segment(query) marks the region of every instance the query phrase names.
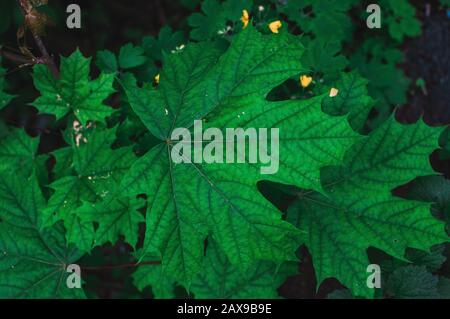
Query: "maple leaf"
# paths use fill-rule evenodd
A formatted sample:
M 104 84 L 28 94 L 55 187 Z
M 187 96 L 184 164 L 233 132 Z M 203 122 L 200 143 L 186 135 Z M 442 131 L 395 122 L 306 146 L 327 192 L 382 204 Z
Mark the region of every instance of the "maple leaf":
M 6 170 L 4 171 L 18 170 L 29 177 L 33 171 L 34 171 L 37 163 L 37 155 L 36 155 L 39 142 L 39 138 L 30 138 L 23 129 L 12 129 L 4 138 L 0 139 L 0 171 Z
M 251 265 L 247 271 L 243 272 L 239 266 L 231 264 L 222 251 L 214 241 L 210 239 L 206 252 L 206 256 L 203 262 L 203 271 L 198 274 L 193 280 L 190 290 L 196 298 L 205 299 L 214 299 L 247 298 L 251 299 L 258 298 L 279 298 L 277 290 L 280 285 L 285 281 L 287 277 L 296 273 L 298 264 L 294 262 L 289 262 L 278 264 L 268 261 L 259 261 Z M 174 293 L 175 281 L 165 274 L 161 265 L 147 265 L 139 267 L 133 275 L 133 281 L 137 288 L 141 290 L 151 285 L 154 298 L 174 298 Z M 142 262 L 158 260 L 157 253 L 147 254 Z
M 402 267 L 395 270 L 389 277 L 386 283 L 385 292 L 388 297 L 400 299 L 439 299 L 438 283 L 439 279 L 425 269 L 424 265 L 420 267 L 411 265 L 411 266 Z
M 95 241 L 96 245 L 100 245 L 109 242 L 113 244 L 117 241 L 120 235 L 124 235 L 125 241 L 134 247 L 137 243 L 138 239 L 138 227 L 139 223 L 144 221 L 144 218 L 138 210 L 144 206 L 145 202 L 141 199 L 115 198 L 112 200 L 106 200 L 96 204 L 86 203 L 76 210 L 75 214 L 84 222 L 98 222 L 99 226 L 95 233 Z
M 412 185 L 408 197 L 410 199 L 434 203 L 432 209 L 432 210 L 436 216 L 441 217 L 445 219 L 448 225 L 450 225 L 450 181 L 443 176 L 424 176 L 426 177 L 421 177 L 415 180 Z
M 61 57 L 61 62 L 60 79 L 55 79 L 46 65 L 38 64 L 34 67 L 34 84 L 41 94 L 32 104 L 41 112 L 55 115 L 58 120 L 71 111 L 84 125 L 90 120 L 104 122 L 105 118 L 111 114 L 113 109 L 107 106 L 102 103 L 108 96 L 114 92 L 113 85 L 114 75 L 101 73 L 97 79 L 90 81 L 89 76 L 89 67 L 91 58 L 85 58 L 79 50 L 76 50 L 70 57 Z
M 20 62 L 34 62 L 34 83 L 41 95 L 32 103 L 40 113 L 54 114 L 57 126 L 41 131 L 43 117 L 16 117 L 17 110 L 8 106 L 13 97 L 3 75 L 10 74 L 0 66 L 0 157 L 0 298 L 84 298 L 83 289 L 67 289 L 67 265 L 90 259 L 97 264 L 91 268 L 137 269 L 132 275 L 133 284 L 145 295 L 150 287 L 155 298 L 179 298 L 183 293 L 193 298 L 277 298 L 279 284 L 296 271 L 298 246 L 306 245 L 311 254 L 318 283 L 333 276 L 349 289 L 335 291 L 328 297 L 449 298 L 450 280 L 441 273 L 445 263 L 450 201 L 448 180 L 433 171 L 428 160 L 443 129 L 427 127 L 423 122 L 404 126 L 393 120 L 392 107 L 406 103 L 410 81 L 398 66 L 404 61 L 401 40 L 420 34 L 420 22 L 415 16 L 415 9 L 407 0 L 381 1 L 384 28 L 367 37 L 361 30 L 365 28 L 365 8 L 358 0 L 193 0 L 179 3 L 194 14 L 180 24 L 189 29 L 175 32 L 164 26 L 156 37 L 147 36 L 137 45 L 127 43 L 116 52 L 98 51 L 95 61 L 101 72 L 97 78 L 90 78 L 90 60 L 78 51 L 60 60 L 60 76 L 54 77 L 43 58 L 35 58 L 24 43 L 20 47 L 23 57 L 6 48 L 4 55 Z M 205 129 L 215 129 L 223 134 L 227 128 L 260 128 L 279 129 L 279 169 L 273 175 L 261 175 L 262 163 L 249 163 L 248 144 L 244 150 L 245 163 L 175 163 L 172 156 L 175 145 L 172 134 L 176 128 L 186 128 L 192 133 L 195 119 Z M 25 23 L 38 36 L 53 10 L 45 0 L 26 0 Z M 9 31 L 18 7 L 9 0 L 1 3 L 0 33 Z M 368 263 L 380 264 L 382 287 L 374 292 L 366 286 Z M 113 91 L 114 80 L 122 86 L 114 100 L 121 104 L 117 111 L 104 104 Z M 441 134 L 440 161 L 450 154 L 448 134 Z M 89 296 L 94 296 L 98 271 L 86 277 Z M 287 212 L 279 212 L 286 196 L 299 196 Z M 406 191 L 405 199 L 392 195 L 399 185 Z M 106 254 L 110 246 L 120 254 L 117 259 Z M 53 150 L 59 143 L 61 132 L 67 146 Z M 9 129 L 8 124 L 26 125 L 26 129 Z M 44 134 L 39 138 L 28 136 L 30 130 Z M 39 37 L 35 46 L 47 55 Z M 29 94 L 22 90 L 19 101 L 26 100 Z M 16 36 L 25 41 L 23 26 Z M 351 23 L 353 18 L 361 19 L 360 27 Z M 125 297 L 139 296 L 127 289 Z M 114 260 L 128 260 L 126 264 L 115 264 Z M 269 150 L 258 143 L 259 152 Z
M 175 127 L 191 127 L 195 119 L 205 118 L 205 125 L 223 130 L 227 127 L 280 127 L 280 169 L 276 175 L 263 177 L 285 183 L 301 185 L 320 189 L 320 170 L 322 166 L 340 163 L 346 149 L 359 137 L 350 127 L 344 117 L 333 117 L 321 112 L 321 97 L 305 101 L 287 101 L 269 102 L 265 98 L 269 91 L 289 78 L 301 74 L 303 69 L 299 61 L 303 48 L 298 39 L 287 34 L 262 35 L 250 25 L 236 36 L 228 50 L 221 56 L 207 43 L 186 46 L 183 52 L 168 56 L 162 71 L 158 90 L 148 87 L 140 88 L 128 81 L 125 90 L 133 109 L 150 131 L 163 142 L 138 159 L 122 181 L 122 189 L 132 195 L 145 193 L 149 195 L 146 232 L 143 253 L 154 250 L 161 258 L 164 273 L 187 286 L 202 268 L 203 243 L 209 233 L 232 264 L 247 270 L 257 260 L 291 261 L 298 246 L 296 238 L 297 231 L 289 224 L 281 220 L 281 215 L 258 191 L 256 183 L 262 179 L 258 165 L 228 164 L 174 164 L 170 156 L 171 145 L 166 142 Z
M 327 168 L 322 171 L 324 194 L 308 191 L 299 195 L 300 199 L 290 208 L 289 219 L 301 229 L 309 231 L 303 238 L 312 255 L 318 283 L 329 277 L 336 277 L 356 295 L 369 297 L 373 296 L 373 290 L 366 286 L 368 259 L 366 251 L 370 246 L 378 248 L 402 260 L 407 247 L 428 250 L 432 245 L 449 241 L 444 229 L 444 224 L 430 215 L 430 204 L 401 199 L 393 196 L 390 190 L 413 179 L 417 176 L 433 174 L 428 158 L 429 154 L 438 147 L 437 140 L 443 129 L 427 127 L 423 122 L 412 125 L 401 125 L 392 118 L 386 123 L 349 149 L 345 157 L 344 166 Z
M 134 285 L 141 291 L 150 286 L 151 287 L 154 298 L 161 299 L 175 298 L 175 293 L 174 289 L 175 281 L 171 278 L 164 274 L 162 266 L 159 264 L 149 265 L 139 265 L 139 266 L 132 276 Z M 154 252 L 147 252 L 144 256 L 141 261 L 144 262 L 153 262 L 159 260 L 158 254 Z M 141 256 L 143 252 L 139 251 L 135 254 L 138 256 Z
M 42 223 L 40 212 L 45 203 L 34 175 L 27 178 L 15 173 L 0 172 L 0 298 L 83 298 L 84 294 L 82 289 L 69 289 L 66 285 L 66 266 L 77 261 L 82 256 L 74 247 L 68 246 L 64 238 L 64 231 L 60 224 L 44 230 L 39 230 Z M 27 185 L 26 189 L 22 185 Z
M 129 146 L 113 150 L 111 146 L 115 139 L 115 129 L 104 129 L 100 127 L 96 127 L 77 134 L 84 134 L 81 142 L 77 146 L 76 137 L 72 136 L 69 142 L 72 146 L 58 150 L 56 160 L 57 164 L 55 168 L 59 178 L 49 186 L 56 191 L 51 196 L 46 207 L 42 210 L 43 226 L 49 226 L 62 219 L 67 230 L 66 238 L 69 242 L 75 244 L 81 251 L 89 251 L 96 236 L 92 220 L 86 217 L 86 220 L 80 218 L 75 212 L 85 202 L 95 203 L 104 199 L 115 190 L 121 177 L 134 161 L 134 156 Z M 102 242 L 114 239 L 115 233 L 111 234 L 106 234 L 101 238 Z M 73 162 L 73 167 L 61 167 L 69 159 L 69 163 Z M 64 169 L 67 175 L 59 173 L 59 169 Z M 108 217 L 103 215 L 106 223 Z
M 264 299 L 279 299 L 277 290 L 280 285 L 285 281 L 287 277 L 297 272 L 297 263 L 293 262 L 288 262 L 278 265 L 269 261 L 259 261 L 253 264 L 247 271 L 243 272 L 238 265 L 234 265 L 229 262 L 222 252 L 213 241 L 209 242 L 203 266 L 204 271 L 198 274 L 192 283 L 191 290 L 196 298 L 203 299 L 255 299 L 259 298 Z

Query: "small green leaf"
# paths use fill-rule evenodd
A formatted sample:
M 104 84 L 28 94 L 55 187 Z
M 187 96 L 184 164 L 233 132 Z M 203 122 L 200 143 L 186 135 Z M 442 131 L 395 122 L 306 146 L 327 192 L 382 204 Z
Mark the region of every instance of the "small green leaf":
M 190 33 L 190 37 L 194 40 L 200 41 L 203 40 L 208 40 L 220 34 L 226 33 L 227 22 L 232 20 L 234 28 L 238 28 L 240 18 L 244 9 L 250 11 L 253 5 L 253 0 L 228 0 L 221 2 L 214 0 L 205 0 L 201 6 L 202 13 L 195 12 L 190 16 L 188 18 L 188 24 L 192 27 L 192 31 Z
M 118 64 L 115 54 L 108 50 L 102 50 L 97 53 L 97 55 L 96 64 L 101 71 L 107 73 L 113 73 L 117 72 L 118 68 Z
M 102 103 L 108 96 L 114 92 L 113 86 L 114 74 L 102 74 L 95 80 L 89 81 L 89 72 L 90 58 L 85 58 L 78 49 L 72 55 L 66 58 L 61 56 L 61 73 L 59 79 L 55 79 L 47 66 L 38 63 L 34 68 L 34 83 L 36 88 L 40 91 L 41 95 L 32 103 L 40 112 L 54 114 L 58 120 L 71 111 L 84 125 L 90 120 L 104 122 L 106 117 L 112 113 L 112 109 Z
M 144 51 L 143 47 L 135 46 L 131 43 L 129 43 L 121 47 L 119 54 L 119 66 L 123 69 L 127 69 L 136 67 L 141 65 L 145 63 L 146 59 L 144 55 Z

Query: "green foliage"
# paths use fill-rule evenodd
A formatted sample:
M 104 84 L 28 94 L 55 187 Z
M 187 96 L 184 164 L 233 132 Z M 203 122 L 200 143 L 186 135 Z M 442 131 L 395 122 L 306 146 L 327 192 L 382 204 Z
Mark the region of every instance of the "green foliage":
M 363 4 L 354 0 L 245 1 L 229 0 L 181 1 L 190 15 L 184 22 L 188 30 L 176 31 L 164 26 L 155 37 L 148 35 L 110 50 L 102 48 L 95 55 L 95 69 L 79 49 L 60 59 L 58 77 L 44 64 L 36 64 L 31 74 L 38 97 L 11 90 L 4 77 L 0 78 L 0 109 L 6 112 L 17 99 L 36 107 L 40 115 L 49 114 L 57 118 L 32 138 L 27 130 L 0 122 L 0 298 L 69 298 L 98 297 L 91 287 L 97 283 L 88 270 L 92 261 L 101 269 L 109 260 L 127 262 L 121 273 L 132 291 L 121 292 L 127 297 L 146 297 L 150 290 L 154 298 L 279 298 L 278 287 L 298 271 L 299 247 L 304 245 L 311 255 L 318 287 L 328 278 L 335 278 L 348 289 L 334 291 L 328 298 L 356 297 L 443 298 L 450 296 L 450 280 L 438 273 L 447 258 L 450 189 L 448 180 L 436 173 L 430 165 L 429 155 L 441 147 L 449 153 L 448 128 L 427 126 L 422 120 L 410 125 L 399 124 L 392 114 L 392 107 L 405 103 L 410 81 L 397 66 L 404 59 L 399 48 L 405 38 L 421 33 L 414 7 L 407 1 L 382 1 L 385 28 L 364 33 L 356 44 L 352 37 L 357 28 L 351 19 L 365 19 Z M 261 163 L 235 163 L 173 163 L 173 131 L 183 126 L 193 133 L 195 120 L 200 120 L 204 129 L 217 128 L 223 133 L 226 128 L 279 128 L 279 171 L 274 175 L 261 175 Z M 375 291 L 366 286 L 367 267 L 374 260 L 382 266 L 382 289 Z M 81 264 L 84 289 L 67 289 L 67 264 Z M 278 192 L 293 199 L 286 212 L 278 209 L 280 203 L 272 198 Z M 278 33 L 272 33 L 267 24 L 278 19 L 283 23 Z M 395 196 L 393 190 L 409 183 L 406 197 Z M 240 20 L 244 9 L 251 15 L 247 27 Z M 311 76 L 311 84 L 300 86 L 299 76 Z M 52 133 L 61 140 L 57 147 L 47 142 Z
M 169 26 L 163 26 L 160 31 L 157 38 L 151 36 L 147 36 L 142 39 L 142 46 L 145 52 L 145 55 L 150 59 L 154 61 L 162 61 L 164 54 L 168 54 L 178 46 L 181 46 L 185 40 L 183 32 L 179 31 L 174 32 Z
M 146 60 L 144 56 L 144 51 L 145 50 L 140 47 L 136 47 L 131 44 L 130 42 L 122 47 L 119 53 L 119 66 L 124 69 L 133 68 L 141 65 L 145 63 Z
M 164 274 L 163 270 L 161 265 L 150 265 L 146 267 L 139 267 L 133 274 L 133 283 L 138 289 L 142 291 L 147 287 L 151 287 L 153 294 L 155 298 L 175 298 L 174 284 L 174 280 Z M 152 261 L 159 260 L 158 254 L 153 253 L 147 253 L 142 260 L 143 263 Z M 142 252 L 138 252 L 142 257 Z
M 415 180 L 411 188 L 409 196 L 411 199 L 434 203 L 433 206 L 433 213 L 438 216 L 446 220 L 448 226 L 450 223 L 450 182 L 442 176 L 425 176 Z
M 296 263 L 286 263 L 281 265 L 277 265 L 271 262 L 261 261 L 254 264 L 245 272 L 229 262 L 214 242 L 211 242 L 208 248 L 203 267 L 206 271 L 199 274 L 192 284 L 191 289 L 196 298 L 214 298 L 221 299 L 240 298 L 244 299 L 265 298 L 270 298 L 274 299 L 278 298 L 277 289 L 284 281 L 287 277 L 296 273 Z
M 30 138 L 23 130 L 17 129 L 13 129 L 5 136 L 0 141 L 0 171 L 21 171 L 24 175 L 29 176 L 34 172 L 37 164 L 37 151 L 39 140 L 38 138 Z
M 401 51 L 396 47 L 407 37 L 418 36 L 421 32 L 421 26 L 415 15 L 415 9 L 407 0 L 395 1 L 383 1 L 379 3 L 382 11 L 382 29 L 366 30 L 359 30 L 358 36 L 352 42 L 351 35 L 355 28 L 349 11 L 356 8 L 361 14 L 361 27 L 365 28 L 364 20 L 367 16 L 364 4 L 359 1 L 350 0 L 340 1 L 312 1 L 306 0 L 294 1 L 288 1 L 276 2 L 278 12 L 285 15 L 303 35 L 308 50 L 303 58 L 306 65 L 327 85 L 336 80 L 338 74 L 348 66 L 359 71 L 363 76 L 369 80 L 369 94 L 376 102 L 372 105 L 378 110 L 378 117 L 371 119 L 370 128 L 375 128 L 388 118 L 393 106 L 400 105 L 406 103 L 406 96 L 410 81 L 396 65 L 404 60 Z M 350 59 L 345 59 L 342 53 Z
M 239 20 L 244 9 L 250 10 L 253 0 L 226 0 L 222 2 L 218 0 L 205 0 L 201 7 L 202 13 L 194 13 L 188 18 L 188 22 L 192 29 L 190 36 L 193 40 L 199 41 L 203 40 L 207 40 L 222 34 L 227 33 L 227 26 L 234 27 Z M 226 23 L 231 22 L 231 26 Z
M 0 216 L 1 220 L 0 227 L 0 295 L 5 298 L 80 298 L 84 295 L 81 289 L 68 289 L 65 284 L 67 273 L 64 267 L 79 259 L 81 255 L 75 247 L 67 245 L 64 239 L 64 230 L 60 225 L 44 230 L 40 230 L 42 223 L 41 211 L 46 205 L 34 175 L 26 178 L 20 175 L 2 172 L 0 176 Z
M 421 33 L 421 29 L 420 22 L 416 19 L 415 14 L 415 8 L 406 0 L 401 0 L 393 2 L 389 1 L 382 1 L 379 5 L 388 10 L 385 22 L 388 26 L 389 33 L 392 38 L 401 42 L 405 36 L 416 36 Z
M 311 34 L 325 42 L 334 41 L 340 42 L 347 38 L 347 34 L 351 31 L 351 21 L 348 15 L 346 14 L 350 7 L 359 2 L 354 0 L 307 0 L 291 1 L 280 2 L 279 8 L 279 12 L 284 14 L 300 28 L 305 32 Z
M 118 64 L 117 59 L 113 52 L 112 52 L 108 50 L 102 50 L 97 53 L 97 55 L 96 64 L 99 69 L 106 73 L 114 73 L 118 71 Z
M 69 58 L 61 57 L 61 71 L 60 78 L 56 79 L 45 65 L 39 64 L 34 67 L 34 84 L 41 94 L 32 104 L 41 112 L 55 115 L 58 120 L 71 111 L 84 125 L 90 120 L 104 121 L 104 118 L 108 116 L 112 113 L 112 109 L 102 103 L 114 90 L 112 86 L 114 79 L 113 74 L 102 74 L 95 80 L 91 81 L 89 78 L 89 72 L 90 58 L 85 58 L 78 49 Z
M 115 129 L 104 129 L 95 127 L 75 134 L 70 137 L 71 146 L 56 154 L 56 162 L 61 164 L 68 160 L 72 167 L 66 168 L 56 164 L 55 173 L 60 177 L 49 185 L 54 191 L 42 213 L 45 227 L 63 219 L 67 231 L 66 235 L 67 241 L 76 244 L 81 251 L 89 251 L 97 240 L 101 243 L 115 240 L 118 234 L 128 234 L 128 239 L 135 244 L 136 240 L 136 234 L 129 234 L 130 231 L 135 230 L 141 218 L 133 211 L 140 205 L 133 200 L 113 198 L 115 190 L 123 174 L 134 161 L 134 156 L 129 146 L 113 150 L 111 146 L 115 138 Z M 99 229 L 94 231 L 93 221 L 98 221 L 92 214 L 103 216 Z M 89 206 L 86 202 L 91 203 L 101 203 L 96 207 Z M 64 173 L 57 171 L 64 168 Z M 121 221 L 123 225 L 117 224 Z
M 431 217 L 429 204 L 403 200 L 392 196 L 390 191 L 395 187 L 403 184 L 418 175 L 426 175 L 433 172 L 428 162 L 428 154 L 437 147 L 436 142 L 441 130 L 428 127 L 421 123 L 411 126 L 398 125 L 392 119 L 357 143 L 347 152 L 344 161 L 344 166 L 327 169 L 323 173 L 322 177 L 325 194 L 311 193 L 301 194 L 297 204 L 292 207 L 290 218 L 306 233 L 305 240 L 314 258 L 317 278 L 321 281 L 329 277 L 336 277 L 358 296 L 370 296 L 374 292 L 365 285 L 366 269 L 369 263 L 366 252 L 369 246 L 381 249 L 396 257 L 402 259 L 407 246 L 426 250 L 432 245 L 447 241 L 443 224 Z M 390 238 L 384 237 L 387 232 Z
M 217 115 L 208 116 L 206 123 L 213 127 L 238 126 L 242 120 L 236 119 L 236 111 L 226 112 L 238 106 L 247 114 L 246 121 L 250 126 L 257 126 L 257 115 L 264 111 L 269 113 L 273 106 L 262 99 L 270 89 L 298 72 L 301 66 L 296 58 L 301 54 L 303 48 L 288 36 L 263 36 L 250 27 L 236 37 L 232 45 L 217 62 L 217 52 L 200 45 L 188 46 L 184 52 L 172 55 L 166 62 L 158 89 L 153 91 L 148 88 L 128 87 L 126 91 L 133 109 L 152 133 L 163 141 L 136 162 L 122 181 L 122 187 L 131 194 L 154 194 L 148 215 L 146 239 L 144 243 L 144 251 L 155 248 L 162 257 L 162 265 L 168 274 L 188 285 L 201 268 L 203 242 L 209 232 L 232 262 L 245 269 L 258 259 L 267 258 L 278 260 L 293 258 L 297 245 L 293 238 L 295 231 L 290 225 L 280 220 L 279 213 L 268 205 L 257 191 L 256 184 L 255 168 L 226 164 L 217 169 L 214 165 L 174 165 L 169 156 L 172 148 L 165 142 L 170 136 L 172 128 L 192 126 L 194 119 L 201 118 L 208 113 L 217 112 Z M 286 130 L 302 103 L 283 103 L 286 110 L 282 116 L 272 119 L 286 126 Z M 345 123 L 338 125 L 338 119 L 329 118 L 330 123 L 336 124 L 335 135 L 346 131 Z M 313 119 L 321 117 L 319 109 L 315 115 L 308 103 L 303 114 Z M 304 183 L 314 183 L 313 177 L 318 171 L 305 171 L 304 175 L 311 175 Z M 201 198 L 191 196 L 208 196 L 210 205 L 203 206 Z M 150 99 L 159 104 L 160 108 L 148 109 Z M 334 160 L 329 154 L 317 155 L 330 163 Z M 345 145 L 351 142 L 352 137 L 345 137 L 339 143 Z M 229 229 L 239 230 L 239 236 L 229 233 Z M 296 165 L 288 157 L 285 165 Z M 316 165 L 311 158 L 310 169 Z M 332 137 L 324 136 L 323 143 Z M 272 82 L 264 81 L 270 75 Z M 250 62 L 258 67 L 249 68 Z M 281 179 L 287 179 L 289 174 L 285 174 Z M 177 74 L 172 73 L 174 69 L 180 70 Z M 241 68 L 229 68 L 236 64 Z M 311 134 L 303 139 L 313 138 Z M 297 173 L 298 178 L 302 178 L 301 173 Z M 242 178 L 244 168 L 246 177 Z M 156 233 L 160 236 L 150 236 Z
M 425 270 L 425 267 L 409 266 L 397 269 L 392 273 L 387 282 L 386 292 L 388 296 L 404 299 L 425 298 L 439 298 L 438 288 L 437 290 L 438 278 Z
M 333 86 L 339 88 L 339 94 L 335 97 L 331 97 L 327 96 L 323 99 L 322 104 L 323 111 L 332 115 L 343 115 L 348 113 L 348 120 L 352 127 L 356 131 L 361 131 L 369 115 L 370 110 L 374 103 L 373 99 L 368 94 L 367 86 L 368 81 L 360 76 L 356 71 L 349 73 L 342 73 L 341 78 Z

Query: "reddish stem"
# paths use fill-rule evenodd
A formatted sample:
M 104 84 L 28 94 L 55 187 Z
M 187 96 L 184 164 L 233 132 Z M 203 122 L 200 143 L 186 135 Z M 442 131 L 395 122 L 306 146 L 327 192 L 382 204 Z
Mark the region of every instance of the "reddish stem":
M 3 48 L 0 48 L 0 55 L 12 61 L 16 62 L 20 64 L 35 64 L 36 62 L 21 55 L 11 52 L 7 51 Z
M 31 31 L 35 42 L 37 46 L 40 51 L 42 56 L 40 59 L 46 65 L 57 79 L 59 76 L 59 71 L 55 63 L 51 57 L 50 56 L 42 40 L 40 37 L 33 28 L 30 28 Z M 26 17 L 31 7 L 30 3 L 26 0 L 18 0 L 19 5 L 20 5 L 21 10 L 26 22 Z

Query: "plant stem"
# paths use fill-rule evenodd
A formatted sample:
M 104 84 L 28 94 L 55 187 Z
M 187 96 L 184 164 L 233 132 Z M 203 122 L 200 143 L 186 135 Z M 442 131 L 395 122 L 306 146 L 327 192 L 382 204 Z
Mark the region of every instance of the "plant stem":
M 10 60 L 16 62 L 20 64 L 34 64 L 38 61 L 34 61 L 31 59 L 29 59 L 21 55 L 7 51 L 3 48 L 0 48 L 0 54 L 1 56 Z
M 33 28 L 30 28 L 34 40 L 42 56 L 39 60 L 41 60 L 43 64 L 47 65 L 47 66 L 56 78 L 60 77 L 59 76 L 59 71 L 55 63 L 49 54 L 41 38 Z M 21 10 L 25 20 L 26 25 L 26 18 L 27 14 L 30 14 L 30 8 L 32 8 L 28 0 L 18 0 Z

